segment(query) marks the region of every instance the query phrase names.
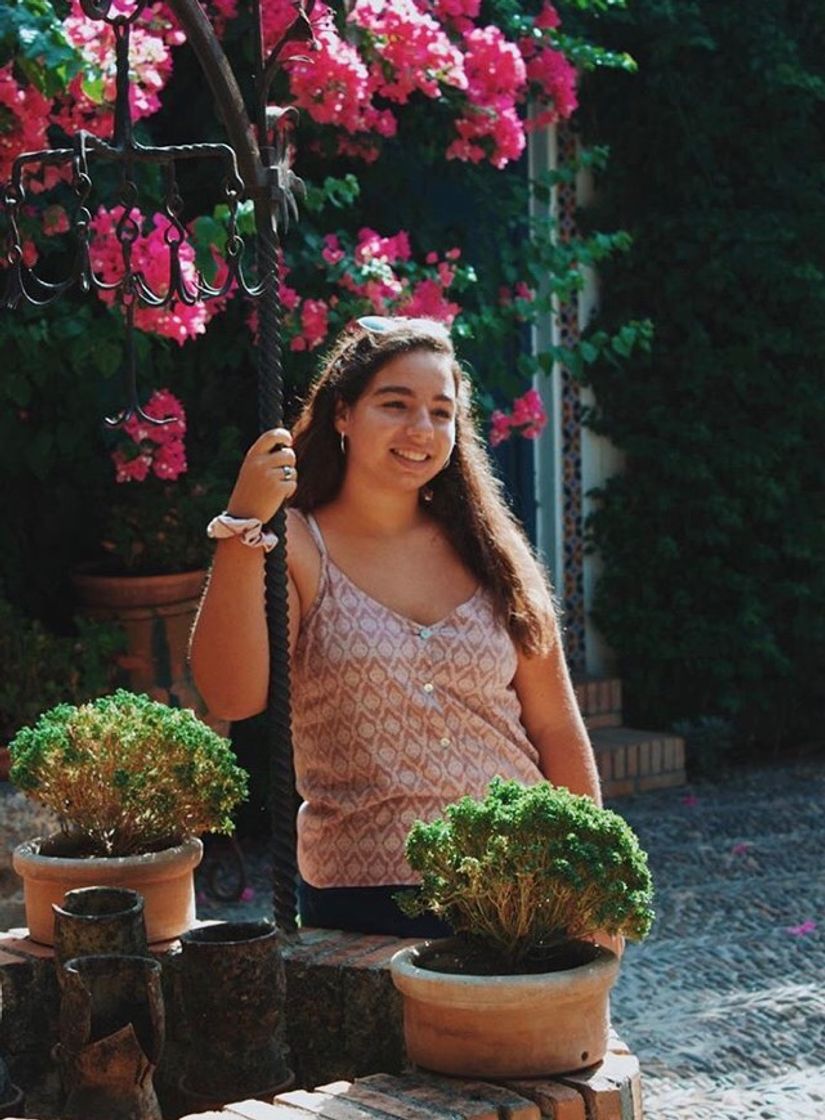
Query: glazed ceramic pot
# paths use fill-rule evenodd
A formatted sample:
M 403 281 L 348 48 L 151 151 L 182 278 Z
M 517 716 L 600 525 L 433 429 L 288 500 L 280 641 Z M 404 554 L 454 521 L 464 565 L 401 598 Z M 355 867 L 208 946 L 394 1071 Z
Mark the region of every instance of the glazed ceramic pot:
M 195 918 L 194 870 L 202 858 L 203 846 L 199 838 L 190 838 L 173 847 L 133 856 L 80 858 L 41 854 L 42 839 L 38 838 L 19 845 L 13 852 L 13 867 L 23 881 L 26 919 L 31 939 L 48 946 L 54 943 L 54 906 L 61 906 L 68 891 L 91 886 L 123 887 L 139 892 L 143 897 L 147 941 L 152 943 L 174 939 L 193 926 Z
M 408 1058 L 416 1065 L 443 1074 L 490 1079 L 536 1077 L 579 1069 L 599 1062 L 607 1051 L 609 1024 L 609 994 L 619 971 L 619 960 L 611 951 L 593 946 L 583 955 L 590 960 L 571 968 L 546 973 L 483 976 L 434 971 L 422 966 L 431 958 L 456 943 L 448 940 L 401 949 L 391 960 L 392 980 L 403 996 L 404 1032 Z

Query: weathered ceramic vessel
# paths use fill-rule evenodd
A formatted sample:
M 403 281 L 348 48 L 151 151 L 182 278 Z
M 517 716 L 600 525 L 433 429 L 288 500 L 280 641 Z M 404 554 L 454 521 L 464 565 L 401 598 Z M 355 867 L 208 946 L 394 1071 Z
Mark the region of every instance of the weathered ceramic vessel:
M 161 966 L 157 961 L 142 957 L 102 955 L 75 958 L 64 963 L 60 1013 L 60 1041 L 55 1049 L 66 1099 L 61 1112 L 61 1120 L 163 1120 L 152 1078 L 163 1048 L 165 1029 L 164 1007 L 161 986 Z
M 270 1099 L 291 1084 L 293 1078 L 283 1059 L 284 1029 L 285 977 L 278 932 L 268 921 L 216 923 L 191 930 L 181 938 L 181 952 L 178 966 L 185 1017 L 190 1044 L 181 1088 L 187 1099 L 200 1107 L 213 1107 L 246 1098 Z

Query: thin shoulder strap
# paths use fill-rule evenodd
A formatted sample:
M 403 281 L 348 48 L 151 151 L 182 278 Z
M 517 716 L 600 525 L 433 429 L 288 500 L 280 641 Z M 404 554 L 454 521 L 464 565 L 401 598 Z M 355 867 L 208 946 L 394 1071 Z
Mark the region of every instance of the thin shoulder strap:
M 306 513 L 305 518 L 306 522 L 323 558 L 326 559 L 327 555 L 327 550 L 323 536 L 315 518 L 311 513 Z

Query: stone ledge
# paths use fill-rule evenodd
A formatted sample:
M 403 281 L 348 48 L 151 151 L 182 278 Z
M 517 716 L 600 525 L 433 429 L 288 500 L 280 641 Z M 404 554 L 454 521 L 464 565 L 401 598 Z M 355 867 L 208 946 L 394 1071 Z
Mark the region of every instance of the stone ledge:
M 313 1095 L 281 1094 L 272 1105 L 246 1101 L 227 1110 L 199 1114 L 205 1120 L 219 1116 L 231 1120 L 233 1111 L 249 1120 L 308 1120 L 310 1115 L 343 1120 L 537 1120 L 642 1120 L 638 1063 L 619 1039 L 612 1036 L 608 1058 L 594 1069 L 549 1080 L 518 1081 L 505 1086 L 402 1073 L 406 1065 L 400 996 L 392 983 L 388 965 L 393 952 L 414 942 L 331 930 L 307 929 L 283 947 L 287 981 L 287 1038 L 297 1086 L 323 1086 Z M 0 996 L 4 1011 L 0 1029 L 0 1048 L 9 1058 L 15 1082 L 31 1090 L 56 1077 L 48 1054 L 57 1038 L 58 993 L 51 950 L 28 940 L 23 929 L 0 934 Z M 153 946 L 164 964 L 164 991 L 174 1002 L 167 1009 L 169 1030 L 164 1057 L 158 1072 L 160 1092 L 165 1070 L 180 1061 L 180 1017 L 168 976 L 178 942 Z M 54 1115 L 54 1111 L 42 1106 L 42 1117 Z

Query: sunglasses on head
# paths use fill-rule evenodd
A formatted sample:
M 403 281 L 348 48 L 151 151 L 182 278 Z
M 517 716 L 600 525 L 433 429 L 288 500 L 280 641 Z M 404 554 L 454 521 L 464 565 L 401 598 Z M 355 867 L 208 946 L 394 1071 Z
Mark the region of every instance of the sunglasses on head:
M 449 338 L 450 333 L 447 325 L 435 320 L 423 318 L 388 317 L 375 315 L 369 315 L 356 319 L 357 325 L 368 332 L 376 334 L 386 334 L 401 330 L 419 330 Z

